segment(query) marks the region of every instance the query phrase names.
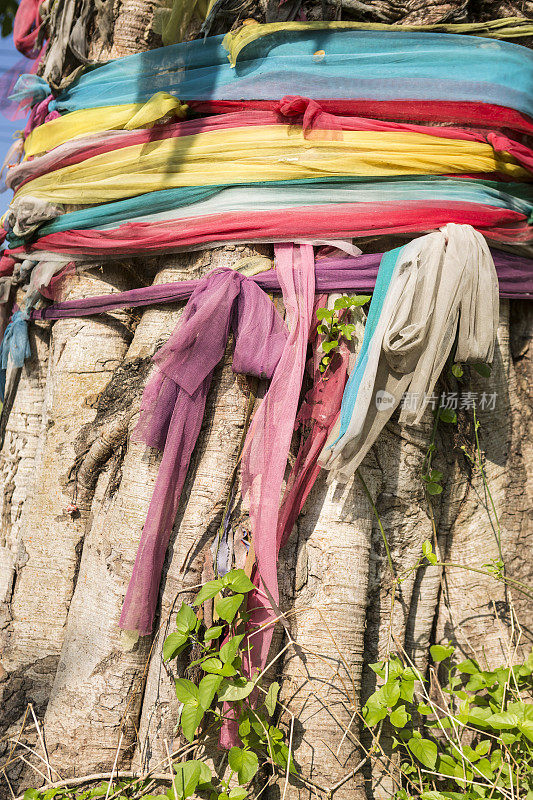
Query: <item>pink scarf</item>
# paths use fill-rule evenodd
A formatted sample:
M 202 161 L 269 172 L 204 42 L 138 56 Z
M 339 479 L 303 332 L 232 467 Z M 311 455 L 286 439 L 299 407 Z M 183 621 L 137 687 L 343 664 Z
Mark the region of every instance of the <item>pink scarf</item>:
M 306 360 L 307 347 L 313 311 L 315 288 L 314 256 L 312 245 L 278 244 L 275 248 L 277 269 L 286 311 L 286 319 L 290 333 L 269 388 L 253 419 L 244 447 L 242 463 L 242 485 L 243 497 L 248 498 L 250 519 L 256 562 L 253 578 L 257 590 L 249 595 L 250 625 L 254 628 L 267 625 L 251 637 L 251 663 L 247 665 L 249 671 L 265 665 L 273 633 L 273 625 L 268 625 L 277 615 L 272 603 L 277 606 L 279 599 L 277 572 L 277 560 L 278 552 L 277 533 L 282 485 L 295 423 Z

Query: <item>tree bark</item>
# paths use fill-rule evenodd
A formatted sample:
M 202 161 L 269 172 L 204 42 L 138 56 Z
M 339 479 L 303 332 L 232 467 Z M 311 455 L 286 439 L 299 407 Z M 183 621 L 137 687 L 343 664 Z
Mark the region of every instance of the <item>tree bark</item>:
M 163 665 L 161 647 L 178 600 L 191 600 L 194 586 L 210 578 L 210 548 L 220 520 L 241 442 L 250 395 L 248 380 L 232 374 L 229 353 L 216 374 L 167 554 L 158 613 L 159 634 L 129 643 L 118 630 L 118 619 L 160 460 L 131 438 L 152 356 L 174 329 L 182 308 L 179 304 L 80 320 L 67 320 L 32 329 L 32 359 L 24 368 L 0 457 L 3 490 L 0 562 L 2 727 L 10 734 L 17 732 L 29 702 L 43 724 L 52 767 L 64 777 L 111 770 L 116 756 L 118 768 L 156 769 L 175 739 L 177 704 L 172 684 L 187 664 Z M 484 475 L 464 454 L 463 445 L 476 461 L 471 413 L 462 415 L 460 429 L 438 426 L 434 466 L 444 473 L 445 490 L 429 510 L 420 476 L 432 434 L 433 417 L 428 413 L 418 427 L 401 427 L 394 416 L 360 469 L 388 539 L 394 570 L 390 569 L 376 516 L 358 476 L 346 486 L 328 485 L 322 474 L 307 502 L 280 563 L 282 610 L 289 614 L 292 645 L 280 628 L 275 647 L 287 646 L 274 666 L 282 680 L 283 724 L 292 734 L 296 760 L 305 779 L 328 791 L 338 783 L 334 798 L 389 798 L 394 789 L 395 765 L 387 757 L 370 761 L 350 775 L 364 758 L 358 714 L 376 676 L 364 666 L 393 651 L 404 651 L 422 671 L 428 667 L 429 645 L 451 639 L 467 657 L 475 653 L 493 667 L 508 659 L 514 609 L 523 626 L 522 646 L 530 642 L 531 609 L 516 590 L 511 592 L 491 577 L 460 568 L 485 564 L 502 553 L 509 578 L 531 581 L 531 445 L 532 314 L 528 305 L 503 302 L 495 366 L 490 381 L 472 374 L 468 389 L 497 393 L 495 411 L 478 410 Z M 68 298 L 196 277 L 257 252 L 272 254 L 270 248 L 231 247 L 115 265 L 67 279 L 64 292 Z M 474 14 L 460 1 L 429 5 L 416 2 L 361 4 L 346 0 L 338 4 L 248 2 L 231 13 L 271 20 L 303 8 L 311 19 L 338 14 L 398 23 L 485 18 L 503 13 L 501 4 L 481 3 Z M 148 0 L 125 0 L 115 9 L 113 43 L 93 39 L 92 55 L 117 57 L 158 45 L 151 23 L 154 5 Z M 456 567 L 419 566 L 398 585 L 393 578 L 418 563 L 423 541 L 433 538 L 433 515 L 440 557 Z M 39 775 L 16 759 L 7 772 L 19 788 L 43 782 Z M 285 793 L 286 800 L 316 797 L 309 785 L 294 780 Z M 222 15 L 214 25 L 229 28 L 232 20 Z M 270 799 L 280 795 L 275 785 L 264 794 Z M 79 508 L 73 516 L 65 512 L 71 502 Z M 38 741 L 30 730 L 23 742 Z

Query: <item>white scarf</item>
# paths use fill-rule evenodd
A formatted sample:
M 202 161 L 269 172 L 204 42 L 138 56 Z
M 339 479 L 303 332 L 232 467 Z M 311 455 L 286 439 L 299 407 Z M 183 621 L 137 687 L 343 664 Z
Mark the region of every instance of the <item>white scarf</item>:
M 400 414 L 400 424 L 415 424 L 419 422 L 454 343 L 457 331 L 456 362 L 492 362 L 499 315 L 498 280 L 491 254 L 483 236 L 467 225 L 448 224 L 442 230 L 414 240 L 400 251 L 376 330 L 370 344 L 368 361 L 356 398 L 349 425 L 344 435 L 339 440 L 339 423 L 333 430 L 319 459 L 320 465 L 331 471 L 331 478 L 346 481 L 354 473 L 406 392 L 409 391 L 410 403 L 405 405 Z

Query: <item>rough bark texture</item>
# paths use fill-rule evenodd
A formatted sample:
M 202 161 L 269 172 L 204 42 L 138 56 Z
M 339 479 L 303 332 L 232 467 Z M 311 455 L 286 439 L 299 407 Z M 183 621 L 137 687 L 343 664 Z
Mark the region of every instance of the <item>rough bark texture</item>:
M 131 439 L 152 355 L 175 327 L 182 307 L 175 305 L 81 320 L 67 320 L 33 329 L 32 359 L 24 368 L 1 454 L 0 609 L 2 729 L 13 735 L 31 702 L 44 725 L 51 764 L 63 777 L 110 770 L 118 750 L 119 767 L 156 768 L 173 742 L 177 708 L 172 682 L 185 665 L 164 666 L 160 649 L 178 599 L 191 599 L 191 587 L 210 578 L 210 547 L 220 519 L 241 441 L 250 388 L 247 380 L 232 374 L 228 355 L 216 374 L 169 548 L 160 598 L 159 634 L 130 644 L 121 637 L 117 623 L 160 460 Z M 282 609 L 290 613 L 293 640 L 276 667 L 283 680 L 282 699 L 288 710 L 281 721 L 293 735 L 296 759 L 304 776 L 325 789 L 333 787 L 360 762 L 358 710 L 373 686 L 374 674 L 363 667 L 392 650 L 404 650 L 422 670 L 427 667 L 429 643 L 452 639 L 467 656 L 475 652 L 493 666 L 506 660 L 514 606 L 523 627 L 524 648 L 530 636 L 531 609 L 519 594 L 506 592 L 496 580 L 461 569 L 421 566 L 395 587 L 375 516 L 358 478 L 346 486 L 327 485 L 322 475 L 307 503 L 280 564 Z M 480 469 L 472 467 L 461 446 L 474 456 L 472 414 L 462 414 L 460 428 L 438 427 L 434 465 L 444 473 L 445 492 L 433 503 L 439 553 L 449 563 L 480 566 L 500 556 L 492 502 L 500 520 L 501 548 L 509 577 L 531 582 L 531 461 L 532 312 L 529 305 L 503 303 L 494 372 L 489 380 L 471 374 L 470 391 L 498 393 L 494 410 L 479 411 L 484 472 L 492 495 L 488 497 Z M 429 413 L 418 427 L 404 428 L 393 418 L 361 468 L 385 530 L 396 574 L 418 562 L 423 541 L 432 538 L 433 527 L 420 476 L 433 429 Z M 509 2 L 364 3 L 353 0 L 327 3 L 250 1 L 222 4 L 212 32 L 220 32 L 249 15 L 261 20 L 294 18 L 303 9 L 310 18 L 354 17 L 402 23 L 482 19 L 532 10 Z M 73 297 L 200 276 L 216 266 L 231 265 L 254 249 L 235 247 L 106 267 L 68 280 L 64 296 Z M 90 57 L 121 56 L 160 44 L 151 27 L 154 4 L 146 0 L 125 0 L 112 6 L 99 3 Z M 394 765 L 383 757 L 337 788 L 334 798 L 389 798 L 394 786 Z M 17 759 L 7 773 L 19 788 L 40 783 L 42 778 Z M 294 781 L 283 796 L 288 800 L 312 798 L 313 791 Z M 64 509 L 75 500 L 80 511 L 71 517 Z M 275 785 L 264 794 L 272 800 L 280 795 Z M 275 646 L 288 643 L 280 630 Z
M 77 575 L 88 511 L 82 507 L 79 513 L 70 516 L 65 509 L 75 500 L 74 481 L 71 471 L 76 457 L 74 441 L 80 427 L 94 419 L 94 402 L 123 358 L 131 333 L 124 312 L 105 319 L 66 320 L 53 327 L 38 447 L 33 449 L 34 465 L 33 490 L 23 508 L 19 526 L 18 561 L 10 601 L 10 623 L 2 658 L 5 669 L 21 681 L 20 700 L 11 700 L 17 706 L 32 702 L 44 709 L 64 635 L 64 628 Z M 109 270 L 105 276 L 82 273 L 69 281 L 65 296 L 70 297 L 120 290 L 131 286 L 126 272 Z M 36 397 L 29 393 L 20 397 L 30 404 L 26 413 L 34 411 Z M 18 469 L 28 471 L 28 466 L 21 462 Z M 3 722 L 12 722 L 8 716 Z

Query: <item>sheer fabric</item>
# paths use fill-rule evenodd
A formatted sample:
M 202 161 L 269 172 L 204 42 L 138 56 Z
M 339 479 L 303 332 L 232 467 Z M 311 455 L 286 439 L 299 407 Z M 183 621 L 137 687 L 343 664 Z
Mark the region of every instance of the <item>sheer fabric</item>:
M 178 100 L 167 93 L 161 92 L 144 102 L 102 107 L 73 112 L 62 117 L 57 110 L 51 111 L 46 121 L 41 125 L 32 129 L 25 141 L 25 153 L 27 157 L 48 151 L 60 145 L 83 137 L 117 129 L 121 131 L 149 127 L 169 114 L 179 119 L 184 116 L 187 107 Z M 49 107 L 53 106 L 53 101 L 49 101 Z
M 156 92 L 167 92 L 185 102 L 192 100 L 278 100 L 298 87 L 301 93 L 312 98 L 354 98 L 477 101 L 496 103 L 529 114 L 532 108 L 531 93 L 532 56 L 526 48 L 506 42 L 487 42 L 483 38 L 448 34 L 389 30 L 383 31 L 323 29 L 307 24 L 288 33 L 280 31 L 258 39 L 241 50 L 236 69 L 230 66 L 220 36 L 186 42 L 117 59 L 82 75 L 52 105 L 62 113 L 101 106 L 145 102 Z
M 319 98 L 320 107 L 331 114 L 363 117 L 394 122 L 449 124 L 451 119 L 458 125 L 495 129 L 502 128 L 512 131 L 531 134 L 533 130 L 533 121 L 530 116 L 503 106 L 482 102 L 424 101 L 401 100 L 385 101 L 358 99 L 339 99 Z M 27 157 L 46 152 L 73 139 L 89 136 L 111 130 L 125 130 L 138 113 L 146 104 L 137 104 L 130 106 L 112 106 L 86 111 L 75 111 L 62 116 L 56 111 L 49 112 L 43 124 L 29 126 L 29 131 L 25 132 L 25 152 Z M 280 100 L 249 100 L 245 101 L 189 101 L 186 106 L 182 104 L 176 105 L 175 115 L 179 117 L 186 108 L 201 114 L 230 114 L 246 111 L 280 111 Z M 51 102 L 53 98 L 49 96 L 38 105 Z M 161 118 L 153 119 L 153 124 L 162 124 Z
M 320 462 L 337 480 L 347 480 L 359 465 L 407 391 L 411 401 L 401 409 L 400 422 L 414 425 L 420 420 L 457 335 L 456 360 L 460 362 L 492 362 L 499 313 L 498 280 L 491 254 L 483 237 L 467 225 L 447 225 L 443 230 L 428 235 L 386 255 L 380 267 L 380 291 L 374 293 L 365 340 L 355 369 L 350 377 L 343 399 L 340 420 L 322 453 Z
M 209 186 L 224 183 L 231 185 L 267 180 L 276 181 L 319 177 L 367 177 L 440 174 L 497 173 L 517 181 L 530 179 L 530 172 L 506 152 L 496 152 L 490 144 L 410 132 L 343 131 L 342 140 L 306 139 L 301 128 L 282 124 L 216 130 L 196 135 L 164 139 L 123 148 L 89 158 L 79 164 L 60 168 L 26 183 L 17 192 L 17 198 L 28 196 L 59 203 L 90 205 L 180 186 Z
M 249 110 L 160 125 L 152 128 L 146 126 L 139 130 L 117 131 L 106 130 L 79 137 L 74 137 L 52 149 L 50 139 L 47 143 L 48 153 L 32 159 L 11 170 L 8 185 L 15 189 L 25 181 L 62 167 L 78 164 L 91 157 L 138 144 L 144 144 L 169 138 L 201 134 L 216 130 L 242 127 L 274 125 L 280 122 L 290 121 L 302 125 L 304 137 L 308 139 L 342 140 L 342 131 L 370 131 L 396 133 L 408 132 L 426 134 L 438 137 L 491 144 L 496 152 L 508 153 L 526 168 L 533 166 L 533 151 L 522 143 L 515 141 L 495 130 L 443 126 L 439 127 L 349 116 L 338 116 L 325 111 L 317 102 L 301 97 L 286 97 L 279 104 L 277 113 L 269 111 Z
M 279 210 L 283 208 L 345 203 L 386 203 L 400 201 L 406 204 L 434 199 L 473 203 L 512 210 L 530 217 L 533 205 L 533 195 L 529 185 L 520 183 L 448 178 L 437 176 L 420 176 L 413 178 L 397 180 L 382 179 L 373 181 L 357 180 L 348 181 L 324 179 L 308 181 L 263 182 L 253 186 L 226 187 L 218 185 L 210 187 L 183 187 L 162 191 L 62 214 L 39 228 L 38 237 L 70 230 L 94 229 L 99 230 L 115 228 L 127 222 L 160 222 L 233 211 Z M 22 245 L 25 239 L 7 231 L 7 239 L 11 247 Z M 375 212 L 379 218 L 380 211 L 378 207 Z M 386 207 L 381 213 L 387 213 Z
M 311 340 L 314 351 L 310 366 L 313 382 L 312 388 L 307 392 L 297 417 L 297 424 L 302 430 L 302 440 L 295 460 L 288 477 L 278 519 L 277 540 L 278 550 L 286 544 L 293 528 L 309 494 L 321 470 L 318 458 L 337 419 L 347 376 L 350 353 L 345 342 L 341 341 L 339 348 L 334 352 L 326 373 L 322 374 L 318 369 L 322 354 L 319 348 L 320 338 L 316 333 L 316 324 L 313 320 Z M 317 305 L 325 305 L 326 298 L 317 298 Z
M 25 360 L 31 356 L 28 335 L 28 316 L 25 311 L 17 310 L 13 315 L 3 334 L 3 338 L 0 344 L 0 402 L 4 400 L 7 367 L 10 362 L 13 367 L 19 368 L 23 366 Z
M 295 34 L 330 33 L 345 31 L 370 31 L 383 33 L 388 32 L 397 33 L 397 26 L 383 23 L 353 21 L 295 21 L 244 25 L 225 35 L 223 45 L 228 51 L 228 57 L 231 65 L 235 66 L 239 57 L 246 57 L 246 49 L 254 45 L 272 45 L 273 36 L 293 39 Z M 533 34 L 533 23 L 528 18 L 512 17 L 481 22 L 467 23 L 402 24 L 402 31 L 419 33 L 444 32 L 448 34 L 480 36 L 490 38 L 520 38 Z
M 514 132 L 533 133 L 533 121 L 530 117 L 511 108 L 485 102 L 463 102 L 440 100 L 398 100 L 385 101 L 356 98 L 339 99 L 323 97 L 318 99 L 320 106 L 326 111 L 333 114 L 396 121 L 447 124 L 452 120 L 458 125 L 493 128 L 504 128 Z M 220 114 L 246 110 L 279 110 L 280 101 L 273 100 L 221 101 L 189 101 L 188 105 L 191 111 L 202 114 Z
M 46 308 L 32 310 L 29 316 L 33 319 L 58 319 L 88 316 L 120 308 L 131 308 L 171 302 L 187 299 L 198 285 L 198 281 L 192 280 L 140 288 L 123 292 L 56 303 Z M 351 291 L 370 292 L 374 290 L 378 268 L 384 254 L 375 253 L 352 257 L 320 257 L 315 260 L 316 291 L 330 293 Z M 526 298 L 533 294 L 533 260 L 521 256 L 493 249 L 491 252 L 499 280 L 500 298 Z M 248 278 L 267 292 L 280 292 L 280 286 L 276 271 L 270 270 Z M 57 264 L 54 273 L 63 269 L 64 264 Z
M 15 46 L 18 50 L 29 58 L 35 58 L 39 53 L 39 49 L 37 46 L 37 39 L 40 31 L 41 23 L 40 10 L 41 0 L 20 0 L 15 17 L 13 29 L 13 34 Z
M 250 639 L 252 647 L 248 668 L 250 673 L 254 668 L 265 664 L 273 633 L 272 622 L 277 615 L 275 607 L 279 600 L 277 574 L 277 559 L 278 551 L 277 532 L 282 485 L 295 423 L 306 359 L 306 354 L 313 309 L 315 289 L 313 248 L 309 245 L 294 246 L 288 244 L 275 246 L 277 273 L 282 290 L 287 322 L 290 333 L 267 392 L 253 419 L 246 438 L 242 458 L 242 494 L 249 507 L 249 516 L 256 559 L 253 578 L 257 590 L 249 595 L 250 625 L 255 629 Z
M 149 446 L 164 451 L 120 620 L 120 627 L 146 636 L 152 629 L 163 564 L 190 460 L 201 426 L 206 400 L 214 368 L 223 357 L 230 329 L 235 335 L 234 371 L 262 377 L 271 377 L 281 357 L 287 338 L 286 326 L 269 298 L 256 284 L 230 269 L 211 273 L 193 292 L 177 328 L 169 340 L 154 357 L 157 370 L 145 388 L 141 408 L 141 416 L 135 432 L 136 438 Z
M 296 238 L 315 242 L 373 235 L 416 234 L 440 227 L 450 222 L 472 225 L 495 242 L 514 244 L 527 243 L 533 238 L 532 229 L 525 214 L 510 209 L 453 201 L 428 200 L 415 202 L 364 203 L 288 208 L 276 211 L 256 211 L 245 216 L 242 211 L 196 218 L 154 222 L 131 222 L 109 230 L 72 230 L 40 237 L 37 242 L 11 249 L 7 254 L 33 258 L 43 251 L 67 254 L 77 259 L 92 258 L 114 258 L 126 254 L 175 252 L 209 245 L 220 246 L 228 242 L 269 242 L 292 241 Z

